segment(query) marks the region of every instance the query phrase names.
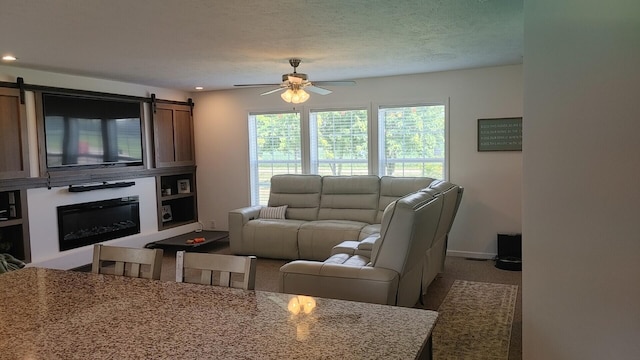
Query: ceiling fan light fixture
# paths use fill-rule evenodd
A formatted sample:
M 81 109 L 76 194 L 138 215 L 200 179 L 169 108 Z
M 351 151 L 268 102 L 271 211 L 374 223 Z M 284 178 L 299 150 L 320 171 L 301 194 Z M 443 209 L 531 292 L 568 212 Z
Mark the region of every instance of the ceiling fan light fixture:
M 288 90 L 281 94 L 281 98 L 285 101 L 289 103 L 293 103 L 295 104 L 302 103 L 308 100 L 310 96 L 307 92 L 301 89 L 291 90 L 293 89 L 286 89 Z
M 237 86 L 245 86 L 249 87 L 264 86 L 277 86 L 279 87 L 261 93 L 260 96 L 272 94 L 278 92 L 285 102 L 297 104 L 306 102 L 310 98 L 310 94 L 304 90 L 305 88 L 314 94 L 325 95 L 331 94 L 333 92 L 320 86 L 324 86 L 345 85 L 355 85 L 355 81 L 328 81 L 313 83 L 308 80 L 307 74 L 297 72 L 296 69 L 302 60 L 293 58 L 288 61 L 293 68 L 293 73 L 282 74 L 282 82 L 278 84 L 252 84 L 234 85 Z

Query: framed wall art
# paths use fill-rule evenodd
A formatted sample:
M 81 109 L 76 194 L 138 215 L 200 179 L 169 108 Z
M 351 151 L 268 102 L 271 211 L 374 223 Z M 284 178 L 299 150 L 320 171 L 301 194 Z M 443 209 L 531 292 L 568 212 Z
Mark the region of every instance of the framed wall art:
M 522 117 L 513 117 L 511 118 L 502 118 L 478 119 L 477 132 L 477 151 L 522 151 Z

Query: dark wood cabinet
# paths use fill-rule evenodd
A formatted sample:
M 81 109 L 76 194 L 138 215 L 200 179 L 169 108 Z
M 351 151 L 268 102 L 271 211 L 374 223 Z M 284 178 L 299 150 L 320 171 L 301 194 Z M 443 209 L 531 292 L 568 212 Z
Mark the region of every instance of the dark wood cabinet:
M 156 182 L 158 201 L 158 229 L 162 230 L 191 223 L 198 221 L 197 212 L 197 193 L 195 171 L 171 173 L 163 174 L 156 177 Z
M 192 110 L 191 106 L 187 105 L 182 105 L 158 103 L 154 105 L 153 117 L 155 166 L 159 168 L 164 167 L 195 165 L 194 137 Z
M 28 230 L 26 190 L 12 190 L 10 191 L 0 191 L 0 253 L 7 253 L 12 255 L 17 258 L 26 262 L 30 262 L 31 258 L 29 237 Z
M 5 179 L 24 178 L 29 176 L 28 149 L 26 111 L 25 105 L 20 103 L 20 92 L 18 89 L 4 88 L 0 88 L 0 179 Z

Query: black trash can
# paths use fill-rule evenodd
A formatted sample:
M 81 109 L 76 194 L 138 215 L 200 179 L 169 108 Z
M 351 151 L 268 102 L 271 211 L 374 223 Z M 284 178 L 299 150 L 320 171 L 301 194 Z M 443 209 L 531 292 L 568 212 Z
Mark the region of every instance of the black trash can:
M 495 266 L 500 269 L 514 271 L 522 271 L 522 238 L 521 234 L 497 234 L 498 253 Z

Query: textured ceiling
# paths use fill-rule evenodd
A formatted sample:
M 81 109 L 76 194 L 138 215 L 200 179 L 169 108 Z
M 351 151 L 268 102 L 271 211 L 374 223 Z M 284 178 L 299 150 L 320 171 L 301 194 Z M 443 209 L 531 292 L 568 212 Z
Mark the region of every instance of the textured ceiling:
M 172 0 L 72 0 L 26 1 L 0 0 L 0 55 L 13 54 L 19 59 L 10 65 L 191 91 L 196 86 L 203 86 L 205 90 L 230 88 L 235 84 L 258 83 L 279 83 L 281 74 L 291 72 L 287 59 L 296 56 L 304 61 L 297 70 L 308 74 L 310 80 L 325 81 L 407 74 L 522 63 L 523 47 L 523 0 L 306 0 L 226 0 L 222 1 Z

